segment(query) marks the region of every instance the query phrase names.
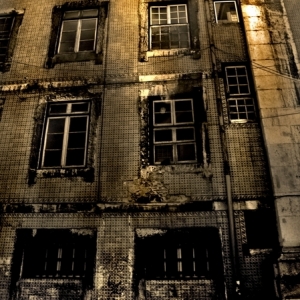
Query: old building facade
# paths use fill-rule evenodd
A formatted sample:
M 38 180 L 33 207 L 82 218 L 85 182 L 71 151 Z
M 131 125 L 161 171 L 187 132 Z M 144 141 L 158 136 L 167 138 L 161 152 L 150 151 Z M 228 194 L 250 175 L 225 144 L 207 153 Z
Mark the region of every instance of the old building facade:
M 294 206 L 297 200 L 297 176 L 293 182 L 294 190 L 280 192 L 282 168 L 297 168 L 296 155 L 284 157 L 281 165 L 271 156 L 282 152 L 273 150 L 277 133 L 287 137 L 286 150 L 294 143 L 278 118 L 282 111 L 297 111 L 296 81 L 283 80 L 281 91 L 287 94 L 294 90 L 293 97 L 277 97 L 279 88 L 269 71 L 271 60 L 276 61 L 274 78 L 278 78 L 278 67 L 294 77 L 297 62 L 288 60 L 297 43 L 288 45 L 291 30 L 285 21 L 286 12 L 280 1 L 166 0 L 112 0 L 108 1 L 88 0 L 81 1 L 49 0 L 42 4 L 32 0 L 0 0 L 0 57 L 1 103 L 0 137 L 1 158 L 0 171 L 1 210 L 0 254 L 1 299 L 47 300 L 142 299 L 273 299 L 283 297 L 285 285 L 282 271 L 291 272 L 286 261 L 298 245 L 295 211 L 282 210 L 294 193 Z M 274 43 L 263 41 L 271 31 L 279 39 Z M 272 106 L 277 98 L 290 106 Z M 275 211 L 278 218 L 281 237 L 277 237 Z M 293 235 L 281 236 L 292 229 Z M 269 58 L 268 46 L 274 50 Z M 289 125 L 296 135 L 297 128 Z M 276 147 L 283 147 L 280 139 Z

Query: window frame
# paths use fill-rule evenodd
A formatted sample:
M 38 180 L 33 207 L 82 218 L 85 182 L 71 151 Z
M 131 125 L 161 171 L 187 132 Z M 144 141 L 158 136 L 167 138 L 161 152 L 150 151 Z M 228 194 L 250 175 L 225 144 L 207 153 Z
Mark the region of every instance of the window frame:
M 149 26 L 149 51 L 168 51 L 184 49 L 189 49 L 191 45 L 190 36 L 190 30 L 188 12 L 188 8 L 186 3 L 180 3 L 182 4 L 178 4 L 156 5 L 150 5 L 149 8 L 149 22 L 148 20 Z M 167 48 L 157 48 L 153 49 L 152 42 L 152 28 L 174 27 L 178 27 L 179 26 L 186 26 L 187 28 L 187 38 L 188 46 L 186 47 L 171 47 L 170 31 L 168 34 L 169 40 L 169 47 Z M 180 6 L 184 6 L 185 8 L 185 13 L 186 23 L 171 23 L 171 13 L 170 8 L 173 7 L 178 7 Z M 167 12 L 167 23 L 165 24 L 152 24 L 152 9 L 155 8 L 162 8 L 165 7 Z M 180 40 L 178 40 L 178 43 L 180 43 Z
M 235 0 L 230 0 L 232 1 L 228 0 L 224 1 L 218 0 L 220 1 L 214 1 L 214 9 L 216 21 L 217 24 L 228 23 L 238 23 L 240 22 L 239 17 L 237 6 L 237 4 Z M 219 4 L 224 3 L 234 3 L 235 9 L 237 20 L 238 21 L 231 21 L 227 19 L 228 20 L 220 20 L 219 21 L 216 7 L 216 3 L 217 4 L 221 3 Z
M 157 147 L 162 146 L 172 146 L 172 155 L 173 159 L 169 161 L 171 164 L 192 163 L 197 163 L 197 145 L 196 132 L 195 111 L 194 102 L 192 98 L 184 98 L 182 99 L 154 100 L 152 102 L 152 122 L 153 128 L 152 132 L 153 154 L 153 163 L 156 165 L 163 164 L 163 161 L 156 161 Z M 176 122 L 176 113 L 175 102 L 189 101 L 191 104 L 191 111 L 192 121 L 188 122 Z M 156 114 L 155 109 L 155 103 L 165 103 L 170 104 L 170 110 L 171 122 L 166 124 L 167 123 L 156 123 L 155 118 Z M 194 155 L 195 159 L 185 160 L 179 160 L 178 145 L 194 145 Z M 178 129 L 193 129 L 193 139 L 179 140 L 176 136 Z M 155 133 L 163 130 L 167 130 L 171 131 L 172 140 L 158 141 L 155 140 Z
M 42 169 L 65 168 L 81 168 L 86 166 L 87 159 L 88 143 L 89 128 L 91 107 L 91 102 L 78 100 L 79 101 L 58 102 L 54 102 L 48 103 L 47 108 L 47 112 L 44 125 L 43 145 L 40 165 Z M 68 141 L 70 130 L 71 119 L 79 118 L 82 117 L 86 117 L 86 123 L 84 148 L 83 165 L 67 165 L 67 161 Z M 49 130 L 49 126 L 50 120 L 54 120 L 57 119 L 65 119 L 64 125 L 62 145 L 61 154 L 61 166 L 45 166 L 45 154 L 47 149 L 47 145 Z M 50 111 L 52 106 L 56 105 L 66 105 L 66 113 L 51 113 Z M 72 104 L 87 104 L 88 106 L 87 111 L 72 112 Z M 49 134 L 55 134 L 54 132 Z
M 249 75 L 249 71 L 246 65 L 228 65 L 224 67 L 224 71 L 226 83 L 227 95 L 227 103 L 228 115 L 231 123 L 237 123 L 256 122 L 257 118 L 256 107 L 253 95 L 252 94 L 252 83 L 251 78 Z M 235 75 L 228 75 L 228 69 L 235 69 Z M 243 68 L 245 71 L 243 75 L 239 75 L 237 70 Z M 235 87 L 237 92 L 231 92 L 230 89 L 231 87 Z M 230 83 L 229 78 L 234 78 L 235 84 Z M 246 83 L 240 79 L 246 77 Z M 243 91 L 241 90 L 246 87 L 247 91 Z M 243 115 L 245 117 L 239 117 Z M 235 115 L 238 118 L 234 118 Z
M 58 46 L 57 50 L 57 54 L 61 55 L 62 54 L 82 53 L 89 52 L 95 52 L 96 48 L 97 35 L 98 27 L 99 9 L 97 9 L 97 16 L 87 17 L 81 17 L 83 11 L 94 10 L 96 10 L 96 8 L 92 9 L 93 8 L 86 8 L 88 9 L 68 10 L 64 11 L 63 15 L 67 12 L 72 12 L 79 11 L 80 16 L 76 18 L 72 18 L 64 19 L 64 16 L 63 17 L 61 24 L 61 28 L 60 29 Z M 94 37 L 93 49 L 89 50 L 79 51 L 81 34 L 82 34 L 82 21 L 85 20 L 92 20 L 94 19 L 95 20 Z M 74 51 L 66 52 L 61 52 L 61 46 L 63 33 L 64 23 L 68 22 L 72 22 L 73 21 L 77 21 L 76 33 L 75 37 L 74 46 Z

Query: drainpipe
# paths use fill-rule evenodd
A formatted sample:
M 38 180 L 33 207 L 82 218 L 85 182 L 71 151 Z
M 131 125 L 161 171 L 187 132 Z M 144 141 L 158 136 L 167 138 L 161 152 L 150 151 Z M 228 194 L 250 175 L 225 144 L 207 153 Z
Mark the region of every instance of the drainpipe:
M 210 11 L 209 4 L 208 0 L 205 0 L 205 5 L 208 36 L 209 36 L 210 53 L 213 69 L 213 73 L 216 96 L 217 101 L 219 118 L 221 138 L 222 148 L 223 152 L 224 168 L 225 179 L 226 185 L 227 203 L 227 207 L 230 238 L 230 245 L 232 260 L 232 269 L 234 284 L 234 294 L 233 299 L 240 299 L 241 297 L 240 281 L 239 268 L 239 262 L 237 253 L 236 240 L 235 229 L 234 214 L 232 196 L 231 183 L 230 166 L 228 157 L 228 153 L 225 134 L 224 122 L 223 117 L 221 97 L 219 79 L 217 66 L 216 51 L 212 29 L 212 25 L 210 17 Z

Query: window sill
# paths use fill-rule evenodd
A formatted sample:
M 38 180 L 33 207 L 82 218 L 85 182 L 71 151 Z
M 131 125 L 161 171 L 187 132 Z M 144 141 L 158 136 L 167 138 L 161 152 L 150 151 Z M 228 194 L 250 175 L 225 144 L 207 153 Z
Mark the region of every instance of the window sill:
M 54 56 L 47 59 L 46 66 L 48 68 L 52 68 L 57 64 L 71 62 L 75 62 L 90 61 L 94 60 L 96 65 L 98 64 L 102 64 L 102 53 L 88 52 L 80 52 L 76 53 L 73 53 L 57 54 Z
M 66 178 L 71 177 L 69 178 L 78 177 L 82 177 L 85 182 L 94 182 L 94 168 L 90 167 L 85 167 L 87 168 L 64 168 L 54 169 L 56 168 L 40 169 L 36 170 L 34 169 L 30 169 L 30 174 L 32 178 L 30 178 L 30 184 L 35 183 L 36 179 L 39 178 Z
M 200 52 L 199 50 L 192 50 L 188 48 L 179 48 L 177 49 L 170 49 L 152 50 L 146 51 L 142 57 L 141 61 L 143 62 L 147 62 L 150 57 L 159 57 L 178 56 L 192 56 L 193 59 L 198 59 L 201 57 Z

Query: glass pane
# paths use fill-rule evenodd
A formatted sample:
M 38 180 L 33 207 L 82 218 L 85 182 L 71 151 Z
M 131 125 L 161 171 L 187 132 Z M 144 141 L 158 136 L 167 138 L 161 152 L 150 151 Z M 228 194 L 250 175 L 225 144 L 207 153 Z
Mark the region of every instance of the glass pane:
M 76 31 L 69 31 L 67 32 L 63 32 L 61 38 L 61 42 L 72 42 L 73 44 L 74 45 L 76 37 Z
M 173 162 L 173 146 L 171 145 L 166 145 L 162 146 L 156 146 L 154 147 L 155 151 L 155 162 L 166 163 L 166 164 L 171 162 L 172 160 Z
M 72 165 L 76 166 L 76 165 L 80 166 L 84 165 L 84 158 L 85 150 L 83 149 L 69 149 L 67 152 L 66 166 L 72 166 Z
M 250 93 L 248 85 L 243 85 L 241 86 L 240 87 L 240 93 L 243 94 L 249 94 Z
M 59 53 L 70 53 L 74 52 L 74 42 L 64 42 L 66 43 L 61 43 L 60 46 Z
M 86 116 L 84 117 L 72 117 L 70 120 L 70 127 L 69 131 L 71 132 L 86 131 L 87 122 L 87 118 Z
M 232 94 L 239 94 L 238 86 L 229 86 L 229 93 Z
M 75 31 L 77 30 L 78 22 L 77 20 L 72 20 L 74 21 L 65 21 L 63 22 L 63 26 L 62 30 L 63 32 L 68 31 Z
M 186 144 L 182 145 L 177 145 L 177 149 L 178 161 L 187 161 L 194 160 L 196 159 L 195 154 L 195 145 L 193 144 Z
M 93 17 L 98 16 L 98 9 L 92 9 L 90 10 L 83 10 L 82 13 L 82 17 Z
M 155 116 L 155 118 L 154 123 L 157 124 L 171 124 L 171 113 L 164 113 L 160 114 L 156 113 Z
M 154 104 L 154 113 L 155 111 L 154 120 L 154 124 L 170 124 L 171 122 L 171 105 L 170 103 L 162 102 L 157 102 L 155 103 Z
M 84 30 L 80 32 L 82 33 L 81 34 L 80 39 L 81 41 L 86 40 L 92 40 L 93 42 L 95 35 L 95 31 L 93 30 Z
M 85 103 L 73 103 L 72 105 L 71 112 L 88 112 L 89 108 L 89 103 L 87 102 Z
M 62 152 L 61 150 L 57 150 L 53 151 L 46 150 L 45 152 L 44 159 L 44 167 L 56 167 L 61 166 L 61 158 Z
M 47 135 L 46 148 L 47 150 L 52 149 L 62 149 L 63 139 L 63 134 L 49 134 Z
M 87 20 L 82 20 L 81 27 L 81 29 L 86 29 L 95 30 L 96 24 L 96 19 L 85 19 Z
M 228 76 L 235 76 L 236 74 L 235 68 L 232 68 L 228 67 L 227 69 L 226 67 L 226 72 Z
M 188 128 L 184 129 L 176 129 L 176 139 L 177 141 L 190 140 L 194 140 L 194 129 L 192 128 Z
M 192 111 L 188 112 L 176 112 L 176 123 L 192 123 L 193 121 L 193 115 Z
M 93 51 L 94 49 L 94 40 L 90 41 L 81 41 L 79 47 L 79 51 Z
M 69 134 L 68 145 L 68 149 L 75 148 L 85 148 L 86 139 L 86 135 L 85 132 L 83 133 L 71 133 Z
M 154 138 L 155 142 L 172 141 L 172 130 L 155 130 L 154 132 L 155 136 Z
M 239 76 L 238 78 L 239 84 L 248 84 L 248 81 L 246 76 Z
M 51 104 L 49 108 L 49 113 L 52 114 L 66 113 L 67 108 L 67 104 Z M 54 119 L 57 120 L 65 120 L 63 119 Z
M 64 13 L 64 19 L 78 18 L 80 16 L 80 12 L 79 10 L 77 11 L 68 11 Z
M 184 101 L 175 101 L 175 111 L 191 111 L 192 109 L 192 105 L 191 100 L 186 100 Z
M 64 131 L 65 122 L 65 118 L 56 118 L 54 119 L 49 119 L 48 128 L 48 134 L 51 133 L 63 133 Z
M 236 85 L 237 83 L 237 78 L 235 77 L 228 77 L 227 80 L 228 80 L 228 84 L 232 85 Z
M 238 67 L 240 68 L 236 68 L 237 74 L 240 75 L 246 75 L 246 68 L 244 67 Z

